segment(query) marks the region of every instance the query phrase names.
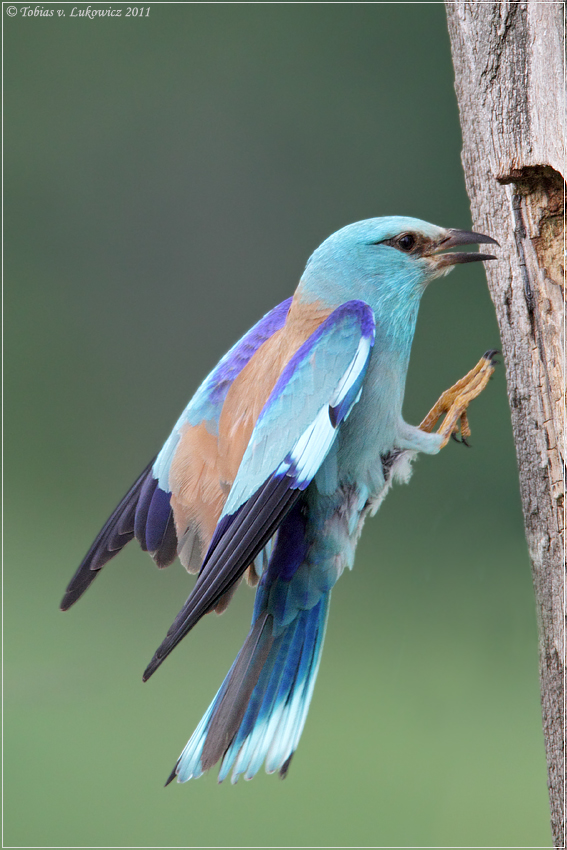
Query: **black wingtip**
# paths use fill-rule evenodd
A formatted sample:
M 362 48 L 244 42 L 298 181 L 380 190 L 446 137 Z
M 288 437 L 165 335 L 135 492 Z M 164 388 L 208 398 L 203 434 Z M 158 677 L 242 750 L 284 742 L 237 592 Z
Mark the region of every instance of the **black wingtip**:
M 86 591 L 100 572 L 100 569 L 92 569 L 90 566 L 90 560 L 87 556 L 79 569 L 67 587 L 59 607 L 61 611 L 66 611 L 78 601 Z
M 177 768 L 179 764 L 179 760 L 178 760 L 164 785 L 164 787 L 166 787 L 176 778 L 177 774 Z
M 61 611 L 65 612 L 68 610 L 78 601 L 89 586 L 90 586 L 90 581 L 79 588 L 68 589 L 63 597 L 59 607 Z
M 135 515 L 141 490 L 147 477 L 151 475 L 154 459 L 147 466 L 114 510 L 98 534 L 67 587 L 59 608 L 65 612 L 84 594 L 105 565 L 121 551 L 134 536 Z M 172 542 L 168 539 L 167 543 Z
M 154 656 L 153 658 L 146 668 L 144 672 L 142 677 L 142 681 L 145 682 L 149 679 L 161 664 L 164 659 Z

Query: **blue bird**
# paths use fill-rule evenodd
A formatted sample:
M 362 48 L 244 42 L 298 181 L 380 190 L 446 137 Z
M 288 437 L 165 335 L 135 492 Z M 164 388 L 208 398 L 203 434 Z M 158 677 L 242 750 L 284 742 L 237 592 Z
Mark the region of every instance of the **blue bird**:
M 459 430 L 464 442 L 470 433 L 466 406 L 484 389 L 494 369 L 492 350 L 460 381 L 444 393 L 418 428 L 402 419 L 402 401 L 420 299 L 428 283 L 462 263 L 495 259 L 491 254 L 443 251 L 459 245 L 497 242 L 482 234 L 438 227 L 417 219 L 397 216 L 370 219 L 347 226 L 330 236 L 311 256 L 294 295 L 267 314 L 230 350 L 195 393 L 157 457 L 148 465 L 106 522 L 67 588 L 61 607 L 66 611 L 83 594 L 105 564 L 134 537 L 161 568 L 178 558 L 190 573 L 199 573 L 192 591 L 143 675 L 146 681 L 206 612 L 223 612 L 244 573 L 257 588 L 250 632 L 224 681 L 168 778 L 183 782 L 199 776 L 220 761 L 219 782 L 227 776 L 252 778 L 265 761 L 266 772 L 285 776 L 303 730 L 320 661 L 332 589 L 345 567 L 352 568 L 356 546 L 365 518 L 375 513 L 394 480 L 408 481 L 411 462 L 419 451 L 435 455 Z M 446 414 L 438 432 L 432 431 L 441 415 Z

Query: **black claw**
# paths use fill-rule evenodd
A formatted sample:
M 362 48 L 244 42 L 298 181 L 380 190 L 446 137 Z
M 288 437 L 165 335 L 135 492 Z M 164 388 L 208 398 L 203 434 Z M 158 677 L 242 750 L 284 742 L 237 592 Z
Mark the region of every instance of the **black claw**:
M 467 439 L 463 437 L 459 438 L 456 433 L 457 432 L 453 432 L 451 435 L 451 439 L 455 441 L 456 443 L 464 445 L 470 449 L 471 445 L 467 440 Z
M 490 360 L 492 366 L 499 365 L 500 361 L 496 361 L 494 358 L 496 354 L 501 354 L 500 350 L 492 349 L 485 352 L 482 359 Z

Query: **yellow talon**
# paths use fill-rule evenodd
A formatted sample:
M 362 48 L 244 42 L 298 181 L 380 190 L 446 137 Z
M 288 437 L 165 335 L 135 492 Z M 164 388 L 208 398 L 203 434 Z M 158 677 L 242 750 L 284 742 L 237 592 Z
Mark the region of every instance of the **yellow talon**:
M 432 432 L 437 421 L 444 413 L 446 415 L 437 433 L 444 437 L 440 447 L 445 446 L 452 435 L 458 433 L 460 427 L 462 440 L 466 440 L 471 434 L 466 411 L 471 401 L 479 395 L 486 386 L 494 371 L 496 363 L 493 358 L 496 351 L 492 350 L 485 353 L 476 366 L 450 388 L 444 392 L 420 424 L 420 429 L 427 432 Z

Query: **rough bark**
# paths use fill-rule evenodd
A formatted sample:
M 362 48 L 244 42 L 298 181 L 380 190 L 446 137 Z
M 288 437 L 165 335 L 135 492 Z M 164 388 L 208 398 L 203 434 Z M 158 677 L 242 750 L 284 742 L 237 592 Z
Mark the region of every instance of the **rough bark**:
M 564 10 L 563 2 L 457 2 L 446 2 L 463 139 L 463 162 L 475 230 L 490 234 L 500 242 L 499 262 L 487 265 L 488 282 L 500 326 L 527 539 L 532 565 L 540 637 L 540 676 L 543 722 L 546 746 L 552 831 L 556 847 L 565 847 L 564 779 L 565 569 L 565 450 L 564 269 L 565 143 Z

